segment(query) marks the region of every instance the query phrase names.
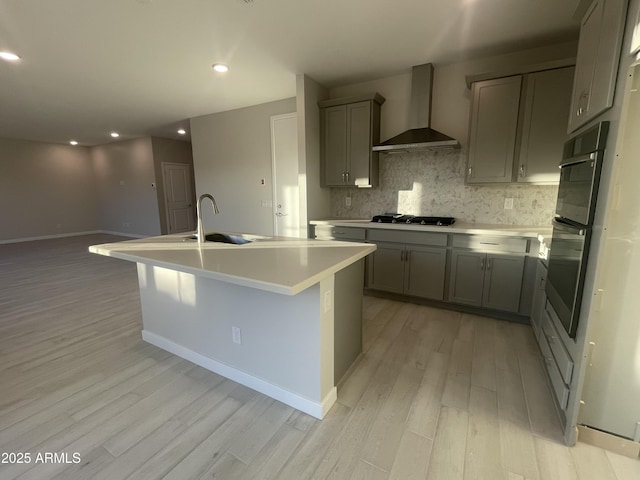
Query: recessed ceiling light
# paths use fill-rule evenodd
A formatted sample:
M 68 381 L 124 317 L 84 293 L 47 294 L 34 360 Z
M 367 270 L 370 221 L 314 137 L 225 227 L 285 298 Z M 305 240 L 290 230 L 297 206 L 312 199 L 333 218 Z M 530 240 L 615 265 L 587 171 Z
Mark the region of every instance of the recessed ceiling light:
M 212 66 L 214 70 L 220 73 L 224 73 L 228 71 L 228 66 L 223 64 L 215 64 Z
M 112 132 L 110 133 L 111 137 L 115 138 L 119 137 L 119 133 L 116 132 Z
M 185 135 L 186 134 L 186 130 L 182 129 L 178 129 L 180 130 L 177 130 L 177 133 L 181 135 Z
M 69 143 L 74 146 L 79 144 L 78 143 L 78 142 L 74 140 L 71 140 Z
M 0 51 L 0 58 L 1 58 L 8 61 L 16 61 L 20 59 L 21 58 L 17 55 L 13 53 L 5 51 Z

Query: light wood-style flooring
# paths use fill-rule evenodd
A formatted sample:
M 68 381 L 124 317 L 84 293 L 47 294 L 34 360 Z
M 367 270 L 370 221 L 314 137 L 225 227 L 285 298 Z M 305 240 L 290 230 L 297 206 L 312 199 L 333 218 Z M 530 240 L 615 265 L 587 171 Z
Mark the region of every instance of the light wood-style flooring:
M 87 253 L 87 245 L 118 240 L 108 235 L 91 235 L 0 246 L 0 453 L 31 454 L 31 463 L 0 463 L 0 479 L 195 479 L 199 478 L 304 480 L 339 479 L 515 480 L 520 479 L 639 480 L 640 462 L 584 444 L 571 448 L 564 446 L 530 327 L 407 303 L 367 297 L 364 303 L 364 354 L 338 392 L 338 402 L 322 422 L 143 342 L 135 265 Z M 35 463 L 39 455 L 55 452 L 68 463 Z

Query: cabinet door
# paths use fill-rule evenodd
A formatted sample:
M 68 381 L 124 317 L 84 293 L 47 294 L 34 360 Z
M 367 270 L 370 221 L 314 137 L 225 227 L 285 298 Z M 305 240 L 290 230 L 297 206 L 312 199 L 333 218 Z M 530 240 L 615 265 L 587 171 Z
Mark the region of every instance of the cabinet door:
M 324 184 L 327 186 L 341 186 L 345 184 L 346 177 L 347 151 L 347 105 L 339 105 L 332 107 L 323 108 L 323 149 L 324 171 Z
M 478 306 L 482 304 L 484 276 L 484 267 L 487 254 L 470 251 L 460 250 L 452 250 L 449 300 L 456 303 Z
M 446 260 L 446 249 L 435 247 L 421 247 L 413 246 L 407 249 L 406 255 L 405 274 L 405 293 L 411 295 L 426 298 L 440 300 L 444 300 L 444 291 Z
M 469 152 L 467 174 L 467 183 L 511 183 L 514 160 L 522 76 L 514 76 L 499 79 L 475 82 L 472 88 L 472 105 L 469 140 Z
M 547 269 L 541 261 L 538 261 L 537 263 L 533 297 L 531 315 L 531 322 L 534 333 L 539 341 L 540 330 L 542 322 L 542 315 L 544 311 L 544 306 L 546 299 L 545 289 Z
M 369 271 L 369 279 L 368 286 L 373 289 L 399 293 L 403 293 L 404 267 L 404 256 L 405 252 L 404 245 L 378 243 L 376 251 L 370 255 L 371 260 L 368 265 Z
M 524 269 L 525 257 L 516 255 L 492 254 L 487 254 L 485 269 L 484 289 L 482 303 L 483 307 L 513 312 L 517 312 L 519 308 Z
M 593 0 L 582 19 L 580 30 L 580 36 L 576 61 L 576 72 L 569 121 L 569 134 L 612 106 L 626 12 L 627 0 Z
M 525 89 L 520 147 L 517 168 L 517 181 L 527 183 L 557 183 L 559 179 L 559 170 L 558 165 L 563 153 L 563 145 L 567 138 L 565 126 L 568 120 L 574 72 L 573 66 L 534 73 L 525 77 Z
M 370 184 L 370 164 L 372 152 L 371 133 L 371 102 L 366 101 L 347 105 L 348 133 L 347 178 L 346 184 L 351 185 L 366 186 Z

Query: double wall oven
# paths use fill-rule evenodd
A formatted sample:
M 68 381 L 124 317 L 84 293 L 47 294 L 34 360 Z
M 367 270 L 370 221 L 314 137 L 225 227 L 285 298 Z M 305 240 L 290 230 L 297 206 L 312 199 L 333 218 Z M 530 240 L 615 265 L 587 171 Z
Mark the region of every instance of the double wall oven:
M 555 215 L 553 221 L 553 229 L 551 246 L 549 254 L 546 293 L 550 303 L 570 337 L 575 337 L 578 323 L 596 203 L 601 169 L 609 124 L 605 122 L 601 122 L 583 133 L 574 137 L 565 143 L 563 157 L 560 166 L 560 180 Z

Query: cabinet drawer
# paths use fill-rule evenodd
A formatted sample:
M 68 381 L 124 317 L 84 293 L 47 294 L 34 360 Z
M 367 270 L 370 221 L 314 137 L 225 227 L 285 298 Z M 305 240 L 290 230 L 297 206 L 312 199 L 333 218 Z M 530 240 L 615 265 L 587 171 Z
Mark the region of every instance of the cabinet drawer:
M 366 237 L 366 231 L 364 228 L 346 227 L 327 225 L 315 225 L 315 238 L 320 239 L 350 240 L 360 241 L 364 241 Z
M 542 334 L 539 344 L 545 366 L 549 377 L 553 392 L 562 411 L 566 410 L 569 394 L 569 388 L 566 386 L 558 369 L 549 345 L 545 336 Z
M 368 239 L 373 242 L 377 241 L 384 242 L 404 243 L 422 245 L 443 246 L 447 246 L 447 234 L 445 233 L 424 232 L 412 231 L 404 231 L 377 229 L 369 229 Z
M 546 341 L 552 353 L 560 373 L 565 383 L 570 385 L 574 364 L 569 354 L 564 346 L 560 337 L 547 312 L 545 311 L 543 315 L 542 330 Z
M 458 234 L 453 236 L 453 247 L 474 249 L 475 250 L 508 252 L 521 253 L 526 253 L 527 249 L 528 240 L 524 238 L 495 237 L 480 235 L 462 235 Z

